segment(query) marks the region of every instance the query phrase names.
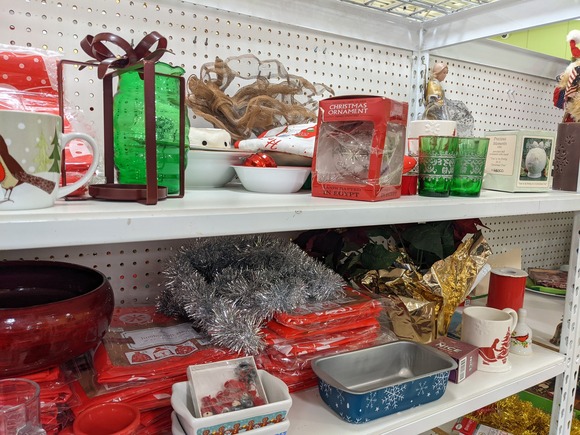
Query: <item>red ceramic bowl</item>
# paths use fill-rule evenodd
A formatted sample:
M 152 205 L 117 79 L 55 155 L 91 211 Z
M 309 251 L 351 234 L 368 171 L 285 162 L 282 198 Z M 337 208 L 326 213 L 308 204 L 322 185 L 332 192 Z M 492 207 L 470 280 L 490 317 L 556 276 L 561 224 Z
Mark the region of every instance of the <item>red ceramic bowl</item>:
M 19 375 L 45 369 L 73 358 L 95 348 L 99 344 L 109 325 L 114 307 L 114 296 L 113 291 L 106 277 L 99 271 L 82 266 L 61 262 L 39 261 L 0 261 L 0 377 Z

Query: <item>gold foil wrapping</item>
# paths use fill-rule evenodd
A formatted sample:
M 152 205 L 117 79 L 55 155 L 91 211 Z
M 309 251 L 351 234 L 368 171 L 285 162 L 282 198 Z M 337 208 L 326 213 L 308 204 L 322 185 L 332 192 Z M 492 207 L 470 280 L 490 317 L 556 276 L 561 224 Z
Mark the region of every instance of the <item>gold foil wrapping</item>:
M 412 264 L 405 264 L 400 268 L 388 270 L 373 270 L 366 273 L 360 281 L 361 286 L 374 293 L 381 296 L 392 323 L 393 330 L 399 338 L 407 339 L 423 343 L 427 343 L 446 334 L 454 311 L 466 298 L 474 286 L 478 274 L 486 263 L 491 251 L 490 247 L 482 235 L 478 232 L 462 243 L 452 255 L 435 263 L 425 275 L 421 275 Z

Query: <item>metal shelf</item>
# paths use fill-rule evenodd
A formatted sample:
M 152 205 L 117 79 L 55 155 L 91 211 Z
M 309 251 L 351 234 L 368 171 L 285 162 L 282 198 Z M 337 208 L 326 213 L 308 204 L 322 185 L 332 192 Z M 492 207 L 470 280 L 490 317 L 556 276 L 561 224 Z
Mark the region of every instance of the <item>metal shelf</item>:
M 37 210 L 4 212 L 0 214 L 0 250 L 131 242 L 147 240 L 164 240 L 239 234 L 268 233 L 323 228 L 330 228 L 474 218 L 566 212 L 580 209 L 580 194 L 565 192 L 526 193 L 522 194 L 488 191 L 483 191 L 479 198 L 431 198 L 416 196 L 404 196 L 398 199 L 373 203 L 312 197 L 309 191 L 290 195 L 250 193 L 237 186 L 232 188 L 187 191 L 184 199 L 168 199 L 153 206 L 130 203 L 88 201 L 60 202 L 54 207 Z
M 553 61 L 548 69 L 543 59 L 530 71 L 530 56 L 488 55 L 490 61 L 474 56 L 483 50 L 463 48 L 466 42 L 494 35 L 578 17 L 580 0 L 504 0 L 423 23 L 413 22 L 338 0 L 274 2 L 263 0 L 170 0 L 123 2 L 33 0 L 11 4 L 2 27 L 10 44 L 46 48 L 82 60 L 77 41 L 85 35 L 108 30 L 125 36 L 158 30 L 171 37 L 175 57 L 165 59 L 185 66 L 189 73 L 197 73 L 198 66 L 218 56 L 252 52 L 265 59 L 279 57 L 292 72 L 323 82 L 331 82 L 340 93 L 371 93 L 403 100 L 413 99 L 411 63 L 417 53 L 440 50 L 433 54 L 469 62 L 453 62 L 457 78 L 450 77 L 447 91 L 469 103 L 479 124 L 476 132 L 508 126 L 515 128 L 551 128 L 562 116 L 553 109 L 540 107 L 553 83 L 536 77 L 550 78 L 560 70 L 561 61 Z M 580 194 L 561 192 L 515 194 L 485 191 L 480 198 L 434 198 L 408 197 L 376 203 L 314 198 L 307 192 L 294 195 L 268 195 L 248 193 L 239 188 L 187 192 L 185 199 L 164 201 L 155 206 L 90 201 L 59 203 L 51 209 L 0 213 L 0 250 L 12 255 L 29 254 L 26 250 L 59 252 L 59 247 L 125 245 L 138 242 L 164 245 L 160 241 L 261 232 L 284 232 L 308 229 L 457 219 L 549 214 L 563 212 L 575 212 L 572 253 L 578 248 Z M 566 304 L 563 340 L 570 345 L 559 353 L 539 349 L 532 360 L 514 356 L 512 370 L 504 374 L 477 373 L 460 385 L 451 385 L 441 400 L 360 426 L 344 423 L 324 406 L 313 389 L 294 394 L 290 434 L 331 433 L 417 433 L 562 373 L 564 396 L 555 400 L 553 431 L 562 435 L 570 421 L 578 355 L 578 285 L 572 278 Z M 74 71 L 69 94 L 98 137 L 101 131 L 100 83 L 93 83 L 95 78 Z M 121 261 L 111 262 L 111 271 L 127 270 L 125 256 L 138 255 L 130 252 L 105 254 Z M 139 277 L 158 272 L 159 263 L 137 262 Z M 478 78 L 478 86 L 467 87 L 460 74 Z M 575 254 L 569 261 L 576 275 L 578 267 Z M 515 88 L 517 99 L 505 97 Z M 88 261 L 85 254 L 74 261 Z M 480 65 L 507 70 L 491 70 Z
M 438 400 L 360 425 L 352 424 L 343 421 L 324 404 L 317 389 L 311 389 L 292 394 L 293 402 L 289 415 L 291 423 L 289 435 L 307 434 L 328 435 L 353 433 L 369 435 L 388 434 L 398 434 L 402 435 L 417 434 L 447 422 L 488 404 L 530 387 L 565 372 L 564 355 L 536 346 L 532 357 L 528 357 L 510 354 L 511 371 L 503 373 L 492 373 L 476 372 L 460 384 L 449 383 L 445 394 Z
M 501 34 L 572 19 L 578 16 L 580 0 L 552 0 L 549 4 L 544 0 L 526 0 L 524 6 L 520 0 L 501 0 L 422 22 L 390 14 L 380 10 L 344 2 L 339 0 L 318 0 L 314 2 L 306 0 L 296 0 L 272 6 L 268 0 L 247 0 L 242 2 L 234 0 L 183 0 L 187 2 L 281 23 L 291 23 L 298 27 L 335 34 L 340 34 L 347 37 L 415 51 L 427 51 Z
M 491 373 L 477 372 L 459 384 L 449 383 L 447 390 L 441 399 L 433 402 L 361 425 L 355 425 L 344 422 L 323 404 L 317 388 L 293 394 L 293 406 L 289 414 L 292 422 L 289 434 L 314 433 L 321 435 L 340 433 L 353 433 L 370 435 L 381 434 L 398 434 L 405 435 L 422 432 L 434 427 L 442 425 L 485 405 L 533 386 L 545 380 L 550 379 L 564 372 L 567 366 L 562 354 L 549 350 L 545 346 L 555 347 L 549 343 L 564 310 L 564 298 L 526 292 L 523 305 L 529 312 L 528 322 L 533 331 L 533 340 L 543 345 L 534 344 L 533 353 L 530 357 L 510 354 L 511 370 L 505 373 Z

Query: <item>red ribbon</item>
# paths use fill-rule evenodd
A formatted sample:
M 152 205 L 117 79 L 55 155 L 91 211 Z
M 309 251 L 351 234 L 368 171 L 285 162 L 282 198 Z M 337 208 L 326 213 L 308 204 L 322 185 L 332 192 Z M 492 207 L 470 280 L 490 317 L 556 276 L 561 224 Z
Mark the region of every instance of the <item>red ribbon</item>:
M 147 35 L 134 47 L 120 36 L 106 32 L 94 36 L 88 35 L 82 40 L 80 44 L 83 51 L 93 58 L 90 63 L 98 63 L 98 76 L 100 80 L 105 76 L 109 68 L 125 68 L 139 63 L 145 60 L 154 62 L 158 61 L 167 50 L 167 39 L 157 32 L 152 32 Z M 107 47 L 106 43 L 114 44 L 126 53 L 120 56 L 116 55 Z M 155 49 L 151 48 L 156 45 Z

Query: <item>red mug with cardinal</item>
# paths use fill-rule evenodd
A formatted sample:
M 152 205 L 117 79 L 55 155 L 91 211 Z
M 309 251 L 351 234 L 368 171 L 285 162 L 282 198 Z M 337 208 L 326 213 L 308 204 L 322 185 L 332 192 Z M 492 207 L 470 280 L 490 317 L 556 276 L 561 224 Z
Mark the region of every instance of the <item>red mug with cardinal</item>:
M 511 369 L 511 365 L 508 359 L 511 335 L 514 330 L 518 320 L 518 316 L 516 311 L 510 308 L 506 308 L 502 310 L 496 309 L 497 308 L 473 306 L 464 308 L 462 318 L 461 340 L 471 344 L 479 348 L 479 353 L 478 370 L 489 372 L 504 372 Z
M 0 211 L 38 209 L 53 206 L 56 200 L 70 194 L 89 181 L 94 174 L 98 163 L 98 151 L 97 144 L 93 138 L 83 133 L 62 133 L 62 118 L 54 114 L 0 110 Z M 78 180 L 65 186 L 59 186 L 62 162 L 61 160 L 63 147 L 72 140 L 83 140 L 93 152 L 93 161 L 86 173 Z

